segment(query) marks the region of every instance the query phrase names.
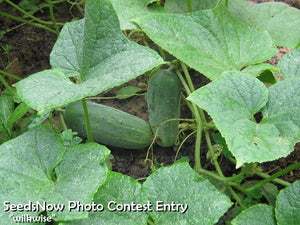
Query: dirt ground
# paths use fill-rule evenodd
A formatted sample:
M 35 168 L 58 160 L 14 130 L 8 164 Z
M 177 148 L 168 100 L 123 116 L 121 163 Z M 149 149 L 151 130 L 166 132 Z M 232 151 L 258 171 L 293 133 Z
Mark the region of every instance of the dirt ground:
M 10 61 L 10 65 L 6 53 L 0 47 L 0 56 L 5 65 L 7 71 L 22 78 L 39 71 L 50 68 L 49 61 L 49 55 L 57 37 L 56 35 L 39 28 L 31 26 L 0 16 L 0 46 L 4 46 L 7 44 L 11 47 L 9 55 Z M 154 162 L 151 166 L 151 162 L 144 163 L 146 157 L 147 149 L 141 150 L 128 150 L 109 147 L 114 157 L 112 161 L 113 170 L 141 180 L 149 175 L 151 171 L 160 167 L 172 164 L 176 154 L 177 148 L 162 148 L 155 145 L 149 154 L 149 159 Z M 98 102 L 112 106 L 128 112 L 147 120 L 147 107 L 144 96 L 138 96 L 133 98 L 122 100 L 115 99 L 111 100 L 102 100 Z M 265 173 L 272 174 L 288 166 L 300 161 L 300 142 L 295 147 L 295 151 L 287 157 L 271 162 L 260 164 Z M 55 16 L 57 21 L 62 22 L 70 21 L 76 17 L 81 17 L 75 7 L 70 10 L 70 4 L 64 3 L 55 7 Z M 194 164 L 194 145 L 195 138 L 190 138 L 183 146 L 178 155 L 178 159 L 186 155 L 189 159 L 192 167 Z M 210 170 L 214 170 L 214 166 L 206 159 L 207 146 L 203 140 L 201 148 L 202 149 L 201 160 L 203 168 Z M 224 174 L 230 176 L 236 172 L 234 165 L 224 158 L 221 164 Z M 300 168 L 285 175 L 281 178 L 290 182 L 300 179 Z M 3 1 L 0 5 L 0 11 L 8 13 L 22 18 L 22 15 L 14 10 Z M 207 79 L 199 73 L 192 71 L 193 77 L 197 84 L 203 85 L 207 83 Z M 39 12 L 35 14 L 38 18 L 50 21 L 48 12 L 45 10 L 43 13 Z M 191 114 L 187 108 L 183 105 L 181 115 L 182 118 L 190 118 Z M 115 96 L 116 92 L 120 87 L 101 93 L 101 96 Z M 128 83 L 131 84 L 146 83 L 145 77 L 142 76 Z M 281 55 L 287 50 L 281 48 L 281 52 L 270 61 L 275 65 Z M 286 3 L 299 7 L 299 0 L 290 0 Z M 16 81 L 8 80 L 11 84 Z M 17 4 L 20 1 L 12 1 Z M 3 65 L 0 65 L 3 71 Z

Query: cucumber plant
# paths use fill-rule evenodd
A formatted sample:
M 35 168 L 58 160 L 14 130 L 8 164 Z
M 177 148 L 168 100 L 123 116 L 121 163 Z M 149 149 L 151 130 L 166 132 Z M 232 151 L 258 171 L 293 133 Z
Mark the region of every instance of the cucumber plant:
M 300 167 L 299 161 L 271 175 L 263 173 L 258 163 L 267 162 L 286 156 L 293 151 L 295 144 L 300 141 L 300 50 L 299 46 L 300 18 L 299 10 L 280 3 L 263 3 L 259 5 L 251 5 L 243 0 L 217 1 L 165 1 L 165 7 L 160 6 L 160 1 L 87 0 L 85 7 L 85 18 L 64 25 L 50 55 L 51 68 L 32 75 L 14 84 L 17 92 L 0 77 L 6 89 L 27 107 L 36 110 L 44 119 L 52 110 L 61 111 L 65 107 L 65 119 L 68 125 L 89 141 L 81 144 L 69 144 L 74 132 L 68 132 L 67 138 L 40 125 L 35 126 L 24 133 L 2 144 L 0 150 L 1 203 L 0 220 L 7 225 L 30 218 L 50 220 L 58 224 L 215 224 L 233 206 L 232 212 L 238 212 L 231 224 L 257 224 L 262 222 L 270 224 L 299 224 L 299 181 L 287 182 L 279 177 Z M 162 167 L 153 172 L 142 184 L 135 180 L 119 173 L 109 171 L 107 163 L 110 153 L 107 147 L 92 140 L 125 148 L 146 148 L 155 136 L 151 130 L 158 135 L 158 144 L 169 146 L 174 144 L 179 119 L 189 121 L 190 125 L 180 124 L 179 128 L 190 129 L 191 133 L 186 138 L 195 138 L 195 165 L 193 170 L 185 157 L 168 167 Z M 97 95 L 110 88 L 118 86 L 147 72 L 154 73 L 149 79 L 148 99 L 150 123 L 119 111 L 86 101 L 86 97 Z M 122 31 L 128 29 L 147 35 L 160 51 L 161 56 L 149 47 L 140 45 L 126 38 Z M 215 172 L 205 169 L 201 160 L 201 143 L 206 140 L 209 159 L 215 167 Z M 276 46 L 285 46 L 293 49 L 281 58 L 277 66 L 264 63 L 278 52 Z M 222 156 L 228 158 L 237 169 L 237 174 L 225 175 L 220 164 Z M 182 97 L 194 118 L 179 118 L 179 92 L 181 88 Z M 197 89 L 190 68 L 206 76 L 212 82 Z M 5 114 L 8 104 L 5 99 L 1 97 L 1 125 L 6 128 L 10 117 Z M 24 207 L 37 202 L 49 203 L 41 210 L 31 210 L 24 216 Z M 168 100 L 173 98 L 171 108 L 164 108 Z M 168 68 L 174 75 L 159 69 L 163 66 Z M 172 61 L 165 58 L 166 52 L 173 56 Z M 281 29 L 286 30 L 287 36 L 280 36 Z M 263 117 L 259 120 L 254 119 L 257 114 Z M 278 72 L 282 79 L 278 79 L 274 72 Z M 246 177 L 255 180 L 248 183 Z M 63 127 L 67 128 L 61 115 Z M 162 95 L 164 90 L 169 96 Z M 52 209 L 60 204 L 61 208 Z M 263 82 L 270 83 L 269 88 Z M 157 80 L 157 75 L 164 75 Z M 166 81 L 169 76 L 173 81 Z

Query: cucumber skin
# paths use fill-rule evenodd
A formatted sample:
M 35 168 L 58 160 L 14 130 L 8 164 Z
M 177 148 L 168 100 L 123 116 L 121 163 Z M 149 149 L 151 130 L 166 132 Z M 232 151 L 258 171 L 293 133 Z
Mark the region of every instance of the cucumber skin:
M 107 145 L 127 149 L 142 149 L 148 147 L 150 144 L 153 136 L 152 131 L 147 121 L 135 116 L 108 106 L 91 102 L 87 102 L 87 105 L 91 127 L 92 134 L 94 141 Z M 74 131 L 78 132 L 78 135 L 82 137 L 87 138 L 85 119 L 81 101 L 70 103 L 66 108 L 64 118 L 67 125 Z
M 180 118 L 180 93 L 181 89 L 180 82 L 176 74 L 161 69 L 153 74 L 150 78 L 148 82 L 147 100 L 149 116 L 149 122 L 154 134 L 156 130 L 161 123 L 169 119 Z M 176 140 L 179 129 L 178 130 L 179 121 L 171 121 L 162 125 L 159 129 L 157 134 L 158 138 L 157 143 L 162 147 L 170 147 L 174 145 Z

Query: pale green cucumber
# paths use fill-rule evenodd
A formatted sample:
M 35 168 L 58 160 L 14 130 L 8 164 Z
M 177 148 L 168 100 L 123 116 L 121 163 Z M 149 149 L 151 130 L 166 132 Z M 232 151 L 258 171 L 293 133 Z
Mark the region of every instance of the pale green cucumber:
M 87 106 L 88 110 L 92 134 L 94 141 L 111 146 L 128 149 L 141 149 L 149 146 L 153 137 L 151 129 L 147 121 L 117 109 L 107 106 L 91 102 L 87 102 Z M 74 131 L 78 132 L 78 135 L 84 138 L 87 138 L 86 126 L 83 108 L 81 102 L 73 102 L 66 107 L 64 119 L 65 118 L 66 125 Z
M 148 82 L 147 100 L 149 115 L 149 122 L 154 134 L 158 128 L 157 138 L 157 142 L 160 146 L 165 147 L 170 147 L 174 145 L 177 138 L 179 121 L 175 120 L 167 122 L 160 126 L 159 125 L 164 122 L 171 119 L 180 119 L 180 93 L 181 89 L 180 82 L 176 74 L 169 72 L 165 70 L 159 70 L 153 74 L 150 78 Z

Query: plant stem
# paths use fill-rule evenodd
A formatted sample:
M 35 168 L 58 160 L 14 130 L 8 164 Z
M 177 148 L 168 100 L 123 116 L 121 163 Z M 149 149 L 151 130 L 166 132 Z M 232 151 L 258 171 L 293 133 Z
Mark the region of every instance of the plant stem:
M 49 7 L 49 11 L 51 19 L 57 35 L 59 35 L 59 29 L 57 24 L 55 18 L 53 11 L 53 7 L 52 0 L 48 0 Z
M 221 177 L 217 174 L 213 172 L 206 170 L 202 168 L 200 168 L 198 172 L 200 175 L 203 174 L 213 178 L 222 182 L 226 181 L 224 179 L 224 178 Z
M 2 73 L 4 75 L 12 78 L 19 81 L 23 79 L 7 72 L 0 69 L 0 73 Z
M 272 181 L 277 183 L 283 186 L 287 186 L 286 187 L 290 185 L 290 183 L 281 179 L 276 178 L 273 180 Z M 260 172 L 259 172 L 255 172 L 255 174 L 263 178 L 268 178 L 271 176 L 264 173 Z
M 131 30 L 127 36 L 128 40 L 129 38 L 130 40 L 133 35 L 134 34 L 140 31 L 137 31 L 139 30 L 134 29 L 132 30 Z M 125 31 L 124 36 L 126 36 L 126 32 Z
M 92 134 L 91 129 L 89 117 L 88 112 L 87 106 L 85 98 L 82 99 L 82 104 L 84 112 L 86 124 L 86 128 L 88 140 L 88 142 L 93 142 Z
M 176 153 L 174 160 L 174 162 L 177 160 L 178 154 L 182 146 L 188 138 L 195 134 L 196 132 L 197 131 L 193 131 L 185 137 L 180 144 Z
M 153 223 L 149 218 L 147 221 L 147 223 L 150 225 L 155 225 L 154 221 Z
M 212 157 L 213 162 L 217 172 L 221 177 L 225 177 L 224 176 L 218 162 L 216 157 L 215 156 L 215 155 L 211 142 L 209 134 L 207 130 L 204 131 L 207 144 Z
M 228 188 L 231 194 L 242 208 L 245 209 L 247 208 L 243 203 L 241 199 L 240 198 L 230 186 L 226 187 Z
M 185 75 L 185 77 L 186 79 L 191 92 L 194 92 L 195 91 L 193 83 L 190 76 L 187 68 L 185 64 L 181 62 L 180 63 L 180 64 L 182 68 Z
M 228 181 L 227 183 L 226 180 L 228 180 L 233 179 L 233 177 L 229 178 L 229 179 L 225 177 L 224 176 L 219 164 L 216 156 L 215 155 L 213 148 L 208 130 L 204 130 L 205 135 L 207 144 L 212 157 L 213 162 L 217 172 L 221 178 L 225 179 L 225 184 L 226 186 L 229 190 L 231 194 L 242 208 L 245 209 L 246 209 L 246 207 L 243 203 L 239 197 L 232 188 Z M 246 172 L 245 170 L 240 173 L 239 176 L 241 176 L 246 173 L 247 169 L 246 168 Z M 235 179 L 237 176 L 234 176 Z M 236 183 L 236 187 L 238 186 Z M 251 168 L 250 166 L 248 169 L 248 171 L 250 167 Z
M 27 12 L 21 8 L 19 7 L 9 0 L 4 0 L 16 9 L 28 17 L 42 24 L 50 25 L 54 23 L 52 22 L 50 22 L 42 20 L 38 18 Z M 51 4 L 58 3 L 60 3 L 66 1 L 66 0 L 61 1 L 53 2 L 50 0 L 48 1 L 51 1 Z M 64 24 L 59 24 L 62 25 Z M 50 4 L 49 5 L 50 7 Z
M 207 129 L 214 130 L 214 131 L 218 131 L 218 130 L 214 123 L 212 122 L 214 121 L 211 121 L 207 123 L 203 126 Z
M 234 187 L 241 192 L 246 193 L 244 194 L 250 193 L 238 183 L 234 182 L 228 182 L 227 184 L 233 187 Z
M 208 130 L 204 129 L 205 136 L 207 144 L 212 156 L 213 162 L 217 171 L 218 175 L 213 173 L 209 171 L 204 170 L 201 168 L 200 155 L 200 149 L 203 125 L 207 124 L 207 122 L 203 110 L 199 108 L 192 102 L 192 107 L 190 106 L 191 110 L 195 117 L 197 125 L 197 132 L 195 152 L 195 172 L 202 173 L 224 182 L 226 186 L 229 190 L 240 206 L 245 209 L 247 207 L 243 203 L 239 197 L 232 188 L 231 185 L 234 185 L 240 192 L 245 190 L 238 184 L 234 182 L 230 182 L 228 181 L 233 180 L 242 176 L 247 172 L 243 170 L 239 175 L 232 177 L 228 178 L 224 177 L 224 176 L 217 159 L 215 156 L 211 142 L 210 136 Z M 194 90 L 194 86 L 185 64 L 181 63 L 181 66 L 185 75 L 187 83 L 178 70 L 176 72 L 188 95 L 190 95 Z
M 290 183 L 278 178 L 276 178 L 271 181 L 279 184 L 283 186 L 289 186 L 290 184 Z M 266 174 L 265 173 L 256 171 L 255 173 L 256 175 L 261 177 L 264 178 L 268 178 L 271 176 Z M 234 164 L 236 164 L 236 160 L 233 158 L 228 158 L 228 160 L 232 162 Z
M 160 46 L 158 46 L 160 55 L 161 55 L 164 61 L 166 60 L 166 56 L 164 51 L 163 50 Z
M 231 184 L 234 183 L 230 181 L 232 181 L 240 178 L 244 176 L 243 175 L 247 172 L 245 171 L 243 171 L 237 175 L 235 175 L 231 177 L 224 177 L 223 175 L 223 177 L 215 173 L 204 169 L 200 169 L 199 172 L 201 174 L 203 174 L 211 177 L 222 182 L 226 182 Z M 234 185 L 232 186 L 237 186 L 235 185 Z
M 82 16 L 84 17 L 84 10 L 81 8 L 83 7 L 81 7 L 77 4 L 76 3 L 76 7 Z
M 2 82 L 4 86 L 13 96 L 17 96 L 17 95 L 13 88 L 8 84 L 4 78 L 0 75 L 0 82 Z
M 227 187 L 231 186 L 236 188 L 238 190 L 246 194 L 249 192 L 238 183 L 234 182 L 230 182 L 229 180 L 234 180 L 232 179 L 239 177 L 237 176 L 242 176 L 242 174 L 240 175 L 241 174 L 231 177 L 222 177 L 215 173 L 204 169 L 200 168 L 198 173 L 201 175 L 202 174 L 213 178 L 224 183 Z
M 63 116 L 63 114 L 60 110 L 59 114 L 62 126 L 64 131 L 68 130 L 68 129 Z
M 250 187 L 245 190 L 249 192 L 250 192 L 257 188 L 264 186 L 265 184 L 275 179 L 276 178 L 281 176 L 287 173 L 300 167 L 300 162 L 297 163 L 292 165 L 278 172 L 263 180 Z
M 198 171 L 201 167 L 201 144 L 202 134 L 202 130 L 201 125 L 197 123 L 197 131 L 196 136 L 195 153 L 195 170 Z
M 198 172 L 201 167 L 201 148 L 202 130 L 202 123 L 200 115 L 196 105 L 193 102 L 192 104 L 192 111 L 195 117 L 196 122 L 197 126 L 197 130 L 195 148 L 195 170 Z M 185 89 L 187 94 L 190 95 L 191 93 L 190 87 L 189 87 L 179 70 L 176 70 L 176 73 L 180 80 L 182 84 Z M 189 75 L 187 72 L 187 76 L 189 77 Z
M 202 135 L 202 131 L 205 126 L 206 128 L 206 124 L 207 124 L 205 116 L 203 110 L 198 107 L 193 103 L 192 104 L 193 110 L 197 124 L 201 124 L 201 129 L 202 129 L 200 133 L 201 134 L 200 139 Z M 187 94 L 190 94 L 195 91 L 193 83 L 188 71 L 188 70 L 185 64 L 181 62 L 180 63 L 180 64 L 183 70 L 188 87 L 189 87 L 190 93 Z M 196 152 L 199 157 L 200 157 L 200 152 Z M 207 129 L 205 129 L 206 131 L 204 132 L 207 132 Z M 198 119 L 197 121 L 197 117 L 199 117 Z M 201 144 L 201 139 L 200 142 Z
M 62 3 L 68 1 L 66 0 L 56 0 L 58 1 L 53 1 L 52 4 L 57 4 Z
M 26 20 L 19 18 L 3 12 L 0 12 L 0 15 L 10 18 L 14 20 L 28 24 L 34 26 L 41 28 L 42 28 L 48 31 L 56 34 L 56 31 L 48 27 L 41 24 L 36 23 Z
M 225 0 L 225 4 L 226 8 L 228 8 L 229 2 L 229 0 Z
M 27 12 L 21 8 L 20 7 L 9 0 L 5 0 L 5 1 L 15 8 L 15 9 L 19 11 L 28 17 L 29 17 L 34 20 L 40 23 L 41 23 L 45 22 L 37 18 L 31 14 Z
M 53 118 L 53 114 L 51 111 L 48 118 L 51 126 L 51 129 L 54 130 Z
M 191 92 L 190 89 L 182 75 L 180 71 L 178 70 L 176 70 L 176 73 L 180 80 L 188 96 L 189 94 L 190 96 Z
M 191 0 L 187 0 L 188 11 L 191 12 L 192 12 L 192 7 Z

